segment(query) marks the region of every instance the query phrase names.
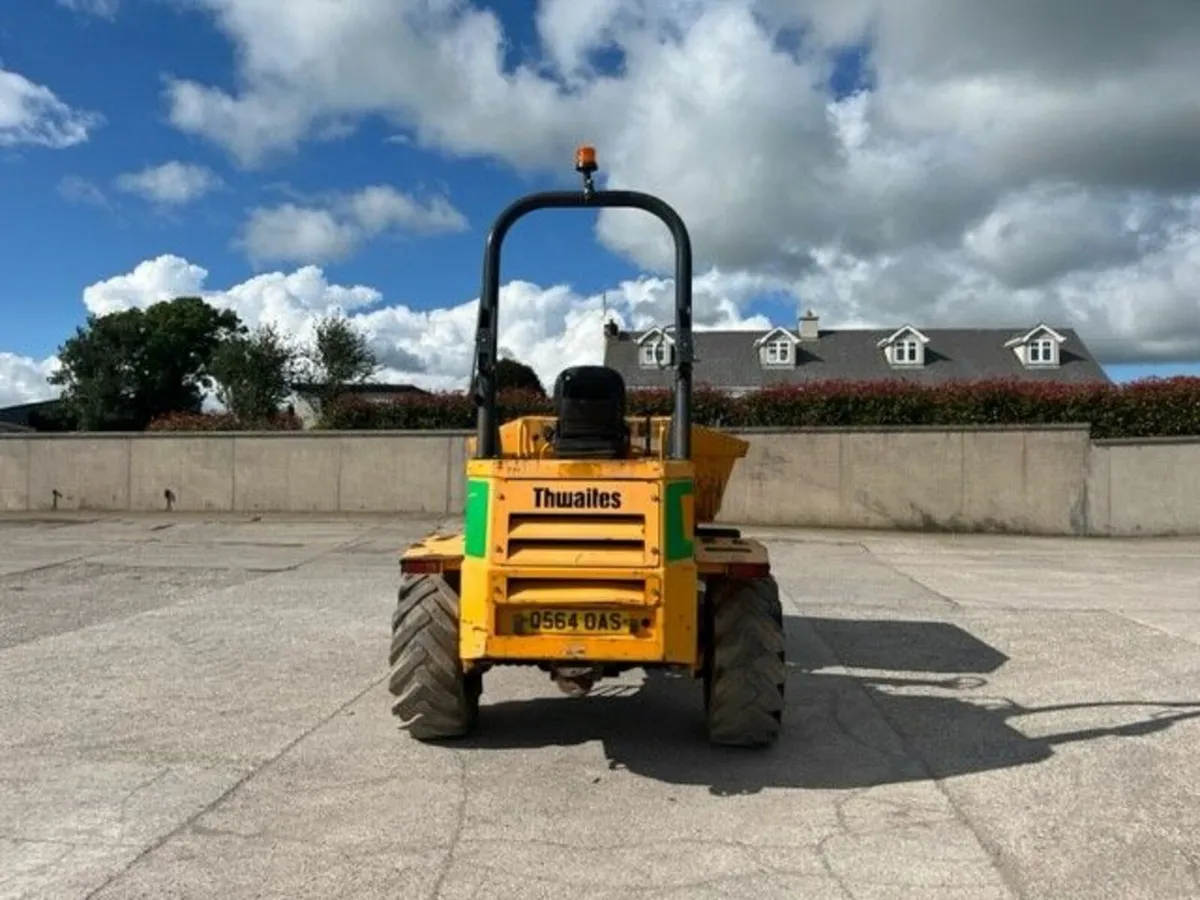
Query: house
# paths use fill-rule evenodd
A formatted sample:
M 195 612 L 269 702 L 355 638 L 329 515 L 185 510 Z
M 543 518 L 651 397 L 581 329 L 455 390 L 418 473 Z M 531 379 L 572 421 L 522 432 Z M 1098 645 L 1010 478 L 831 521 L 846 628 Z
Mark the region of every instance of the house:
M 428 392 L 410 384 L 390 384 L 365 383 L 342 386 L 339 390 L 340 395 L 361 398 L 369 402 L 384 403 L 410 397 L 414 394 L 427 394 Z M 306 383 L 292 383 L 291 407 L 305 428 L 311 427 L 319 416 L 320 398 L 324 389 L 322 385 Z
M 1112 383 L 1074 330 L 1041 323 L 1024 330 L 920 328 L 908 323 L 893 329 L 820 329 L 817 316 L 810 311 L 799 319 L 797 328 L 775 327 L 765 333 L 745 330 L 694 331 L 695 383 L 737 394 L 768 387 L 827 380 L 869 381 L 895 379 L 931 385 L 948 381 L 1011 378 L 1035 382 L 1084 383 Z M 671 386 L 674 355 L 673 325 L 637 332 L 623 332 L 611 321 L 605 328 L 604 364 L 620 372 L 630 389 Z
M 54 416 L 60 412 L 61 401 L 57 399 L 29 402 L 0 408 L 0 432 L 58 431 L 61 427 Z

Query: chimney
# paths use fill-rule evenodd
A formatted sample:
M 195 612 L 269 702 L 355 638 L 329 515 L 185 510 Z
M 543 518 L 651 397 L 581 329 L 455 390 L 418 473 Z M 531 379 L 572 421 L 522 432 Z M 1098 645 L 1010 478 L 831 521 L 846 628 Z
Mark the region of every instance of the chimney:
M 810 308 L 799 320 L 799 336 L 802 341 L 808 341 L 817 340 L 819 336 L 818 322 L 818 318 Z
M 604 331 L 606 338 L 610 340 L 616 339 L 619 335 L 620 329 L 617 323 L 613 320 L 610 319 L 605 322 Z

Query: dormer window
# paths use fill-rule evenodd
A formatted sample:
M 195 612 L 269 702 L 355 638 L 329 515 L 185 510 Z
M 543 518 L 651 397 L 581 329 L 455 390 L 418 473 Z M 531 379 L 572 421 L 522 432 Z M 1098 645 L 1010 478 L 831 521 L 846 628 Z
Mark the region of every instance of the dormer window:
M 765 367 L 785 367 L 794 365 L 796 353 L 797 336 L 780 326 L 755 341 L 761 365 Z
M 673 348 L 667 341 L 660 338 L 659 340 L 645 343 L 640 347 L 640 357 L 642 365 L 653 367 L 669 365 L 672 361 L 673 355 Z
M 928 338 L 913 327 L 907 325 L 888 337 L 878 342 L 877 347 L 882 349 L 889 364 L 898 367 L 919 367 L 925 364 L 925 346 L 928 342 Z
M 1006 342 L 1005 346 L 1013 351 L 1019 360 L 1027 367 L 1035 368 L 1052 367 L 1059 365 L 1060 348 L 1067 338 L 1043 323 L 1033 329 Z
M 642 367 L 651 368 L 657 368 L 672 365 L 674 358 L 674 343 L 670 335 L 665 329 L 657 328 L 646 333 L 638 340 L 639 348 L 639 362 Z

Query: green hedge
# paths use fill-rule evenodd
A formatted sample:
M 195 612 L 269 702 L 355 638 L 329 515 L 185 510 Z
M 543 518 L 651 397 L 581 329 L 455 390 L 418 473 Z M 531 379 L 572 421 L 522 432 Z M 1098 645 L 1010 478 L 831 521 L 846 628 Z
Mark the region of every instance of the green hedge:
M 952 383 L 929 387 L 894 381 L 872 382 L 821 382 L 803 386 L 772 388 L 737 397 L 708 388 L 697 388 L 694 398 L 695 423 L 726 428 L 801 427 L 1012 425 L 1090 423 L 1094 437 L 1132 437 L 1200 435 L 1200 377 L 1178 377 L 1169 379 L 1148 379 L 1124 385 L 1071 385 L 998 380 Z M 326 410 L 318 427 L 341 430 L 405 430 L 470 429 L 474 423 L 474 408 L 464 393 L 414 394 L 385 404 L 349 395 L 333 403 Z M 552 413 L 552 401 L 535 393 L 509 392 L 500 396 L 502 420 L 525 414 Z M 627 401 L 630 415 L 668 415 L 672 410 L 669 390 L 632 391 Z

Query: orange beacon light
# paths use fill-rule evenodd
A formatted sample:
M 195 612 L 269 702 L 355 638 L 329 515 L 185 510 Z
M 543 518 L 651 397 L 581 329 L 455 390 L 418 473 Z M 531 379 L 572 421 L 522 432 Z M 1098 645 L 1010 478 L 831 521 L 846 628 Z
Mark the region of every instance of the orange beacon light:
M 594 147 L 587 145 L 582 145 L 577 149 L 576 156 L 576 170 L 583 173 L 591 173 L 597 171 L 598 167 L 596 157 L 596 152 Z

